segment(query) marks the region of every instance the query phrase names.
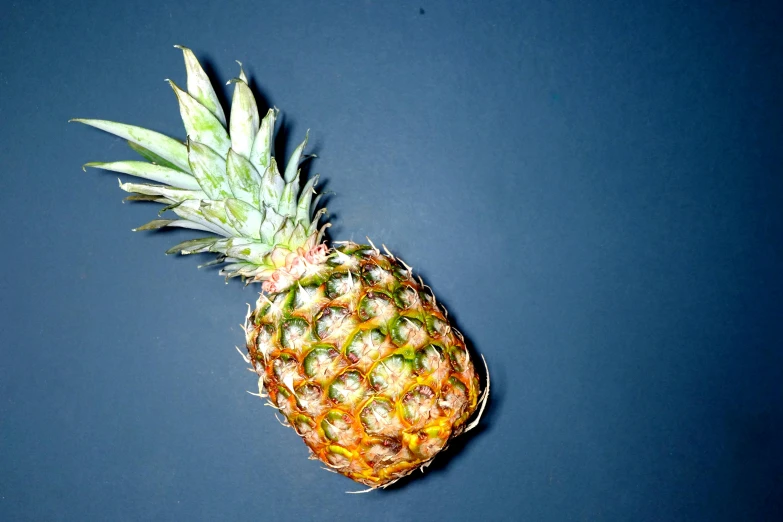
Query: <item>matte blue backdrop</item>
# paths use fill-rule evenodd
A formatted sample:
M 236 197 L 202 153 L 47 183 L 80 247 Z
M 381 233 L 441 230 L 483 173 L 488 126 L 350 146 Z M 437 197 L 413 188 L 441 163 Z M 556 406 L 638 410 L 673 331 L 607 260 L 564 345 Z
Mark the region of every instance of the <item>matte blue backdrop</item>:
M 0 22 L 0 117 L 2 121 L 2 352 L 0 379 L 0 520 L 471 520 L 577 521 L 783 520 L 782 202 L 783 18 L 776 2 L 676 1 L 316 2 L 87 2 L 6 2 Z M 163 252 L 186 233 L 130 233 L 155 215 L 152 205 L 122 205 L 115 175 L 79 170 L 85 161 L 133 158 L 123 141 L 66 121 L 75 116 L 132 122 L 183 138 L 175 98 L 163 78 L 184 82 L 182 56 L 173 44 L 190 45 L 222 81 L 235 76 L 241 59 L 265 102 L 283 109 L 284 132 L 278 144 L 287 154 L 311 127 L 312 170 L 326 179 L 334 238 L 381 241 L 424 274 L 479 352 L 486 354 L 494 379 L 494 397 L 480 431 L 414 481 L 385 492 L 349 497 L 353 482 L 321 470 L 294 433 L 278 425 L 269 409 L 244 392 L 256 384 L 232 347 L 243 342 L 239 323 L 256 291 L 195 267 L 202 259 L 164 257 Z

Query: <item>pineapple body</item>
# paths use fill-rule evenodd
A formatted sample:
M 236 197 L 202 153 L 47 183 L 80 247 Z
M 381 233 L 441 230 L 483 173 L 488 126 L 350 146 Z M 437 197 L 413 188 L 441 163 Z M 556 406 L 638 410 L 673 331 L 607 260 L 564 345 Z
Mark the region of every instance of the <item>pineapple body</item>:
M 386 485 L 427 464 L 455 436 L 463 431 L 479 400 L 479 381 L 462 336 L 451 324 L 428 287 L 413 278 L 412 271 L 404 263 L 369 246 L 350 243 L 337 246 L 316 274 L 304 277 L 283 291 L 261 296 L 246 325 L 248 356 L 259 376 L 260 389 L 300 435 L 315 457 L 337 471 L 372 488 Z

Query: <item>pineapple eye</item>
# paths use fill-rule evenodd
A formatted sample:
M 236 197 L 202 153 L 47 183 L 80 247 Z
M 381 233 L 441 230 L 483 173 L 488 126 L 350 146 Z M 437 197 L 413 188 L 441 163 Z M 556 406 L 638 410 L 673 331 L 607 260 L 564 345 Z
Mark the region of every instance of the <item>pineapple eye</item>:
M 296 291 L 293 303 L 293 307 L 297 310 L 310 308 L 318 298 L 318 286 L 299 286 Z
M 442 320 L 434 315 L 428 315 L 426 318 L 426 324 L 428 332 L 431 336 L 436 337 L 440 337 L 447 334 L 450 328 L 447 322 Z
M 427 386 L 422 385 L 418 385 L 404 395 L 402 400 L 403 412 L 403 416 L 408 423 L 415 424 L 430 417 L 429 413 L 435 402 L 435 394 L 433 390 Z
M 316 403 L 320 401 L 322 397 L 322 389 L 317 384 L 309 383 L 305 383 L 295 389 L 295 394 L 301 407 L 306 410 L 310 409 L 310 404 Z
M 345 434 L 352 431 L 353 418 L 350 415 L 340 410 L 330 410 L 325 416 L 321 423 L 321 427 L 323 430 L 326 437 L 333 441 L 337 441 L 341 436 L 345 436 Z
M 377 317 L 387 320 L 393 316 L 396 312 L 396 308 L 391 302 L 388 296 L 384 294 L 376 292 L 368 292 L 361 301 L 358 308 L 358 316 L 364 321 Z
M 469 357 L 466 349 L 462 347 L 457 345 L 458 346 L 453 346 L 449 353 L 449 357 L 453 368 L 456 372 L 460 373 L 464 371 L 468 366 L 469 362 Z
M 416 347 L 422 345 L 426 340 L 427 336 L 422 326 L 422 322 L 416 319 L 402 316 L 398 318 L 391 330 L 391 336 L 393 341 L 399 346 L 407 344 Z
M 438 369 L 444 360 L 441 348 L 434 345 L 430 345 L 418 351 L 416 355 L 416 366 L 418 371 L 422 374 L 429 374 Z
M 451 376 L 448 383 L 443 386 L 438 404 L 439 408 L 448 416 L 456 411 L 459 412 L 467 405 L 467 389 L 464 383 Z
M 298 434 L 303 435 L 310 432 L 315 427 L 315 423 L 310 418 L 305 415 L 300 414 L 295 417 L 293 424 L 296 428 Z
M 345 319 L 349 314 L 348 309 L 341 307 L 326 307 L 321 313 L 317 319 L 315 325 L 316 333 L 320 339 L 325 339 L 340 329 Z
M 375 398 L 360 412 L 360 420 L 368 434 L 376 434 L 381 433 L 392 423 L 393 407 L 389 400 L 383 398 Z
M 335 273 L 327 280 L 326 287 L 326 294 L 331 300 L 341 296 L 348 294 L 355 288 L 357 275 L 348 272 L 346 273 Z
M 411 286 L 404 285 L 395 292 L 395 300 L 398 306 L 403 309 L 408 309 L 414 307 L 419 304 L 419 297 L 417 292 Z
M 381 343 L 385 340 L 385 336 L 377 329 L 372 330 L 359 331 L 346 345 L 346 357 L 354 364 L 361 361 L 365 363 L 378 359 Z
M 291 318 L 284 323 L 283 326 L 281 342 L 284 347 L 290 349 L 299 349 L 305 343 L 307 332 L 309 328 L 309 324 L 303 319 L 299 318 Z
M 366 393 L 366 387 L 362 375 L 358 371 L 352 370 L 344 373 L 337 377 L 332 383 L 329 388 L 329 397 L 337 402 L 345 404 L 354 404 L 360 401 Z
M 400 354 L 394 354 L 378 362 L 369 376 L 370 384 L 376 389 L 392 397 L 396 397 L 402 390 L 413 369 L 413 364 Z
M 385 438 L 375 442 L 364 451 L 364 457 L 367 462 L 374 466 L 380 463 L 392 460 L 399 453 L 402 448 L 402 445 L 399 440 L 389 438 Z
M 310 351 L 303 361 L 304 372 L 309 377 L 318 380 L 325 380 L 334 371 L 332 368 L 339 354 L 333 347 L 317 347 Z
M 386 285 L 393 281 L 393 276 L 381 267 L 374 263 L 367 263 L 362 268 L 362 276 L 366 283 L 371 286 L 380 285 Z

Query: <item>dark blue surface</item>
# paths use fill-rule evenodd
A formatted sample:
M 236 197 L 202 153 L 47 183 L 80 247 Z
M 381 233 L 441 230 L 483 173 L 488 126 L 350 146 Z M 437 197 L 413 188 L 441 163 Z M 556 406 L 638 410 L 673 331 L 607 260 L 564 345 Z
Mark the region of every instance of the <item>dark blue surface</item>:
M 783 18 L 773 2 L 378 2 L 190 2 L 13 2 L 0 17 L 0 93 L 3 236 L 0 392 L 0 520 L 276 520 L 783 521 L 783 168 Z M 283 111 L 285 152 L 311 127 L 313 166 L 331 191 L 332 238 L 382 241 L 424 275 L 491 368 L 495 394 L 480 432 L 404 487 L 362 496 L 345 495 L 355 484 L 319 469 L 293 431 L 281 427 L 261 402 L 243 392 L 255 383 L 232 346 L 244 342 L 239 325 L 255 291 L 195 267 L 202 259 L 164 257 L 163 252 L 187 233 L 131 233 L 130 229 L 154 217 L 154 206 L 122 204 L 114 175 L 79 170 L 86 161 L 133 158 L 121 140 L 66 121 L 73 116 L 115 119 L 183 137 L 174 95 L 162 79 L 184 80 L 182 57 L 172 44 L 188 44 L 223 81 L 237 74 L 234 59 L 242 60 L 260 94 Z

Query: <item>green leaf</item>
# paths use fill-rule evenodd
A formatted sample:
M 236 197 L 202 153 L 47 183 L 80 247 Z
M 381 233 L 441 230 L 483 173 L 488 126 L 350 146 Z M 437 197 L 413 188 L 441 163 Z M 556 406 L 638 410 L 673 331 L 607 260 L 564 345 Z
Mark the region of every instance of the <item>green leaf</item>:
M 186 145 L 174 139 L 154 131 L 135 126 L 103 120 L 89 119 L 73 119 L 73 120 L 105 131 L 120 137 L 141 146 L 173 164 L 186 172 L 190 170 Z
M 278 212 L 282 215 L 289 217 L 295 217 L 297 213 L 297 198 L 299 187 L 299 179 L 298 175 L 293 180 L 285 185 L 278 208 Z
M 226 254 L 232 258 L 241 259 L 257 264 L 263 264 L 265 256 L 273 250 L 273 246 L 269 245 L 264 245 L 260 243 L 253 243 L 241 246 L 233 246 L 226 250 Z
M 258 209 L 247 203 L 238 199 L 229 198 L 225 200 L 226 215 L 231 225 L 244 237 L 248 237 L 256 239 L 260 239 L 260 227 L 264 216 Z
M 246 82 L 240 79 L 235 79 L 231 81 L 235 87 L 232 102 L 231 111 L 231 115 L 229 123 L 230 127 L 231 147 L 236 153 L 246 158 L 250 158 L 253 142 L 256 135 L 259 129 L 259 117 L 257 105 L 254 97 L 249 87 Z
M 192 97 L 211 112 L 220 122 L 225 128 L 226 124 L 226 120 L 223 108 L 210 81 L 193 52 L 188 48 L 178 45 L 173 46 L 183 51 L 187 73 L 187 91 Z
M 230 231 L 219 226 L 207 219 L 202 212 L 201 207 L 201 201 L 195 200 L 188 200 L 171 210 L 176 214 L 183 219 L 193 222 L 216 234 L 227 237 L 233 235 Z
M 133 231 L 139 231 L 156 230 L 164 227 L 168 225 L 175 220 L 163 219 L 155 219 L 139 227 L 133 229 Z
M 177 96 L 179 103 L 181 116 L 189 139 L 206 145 L 225 158 L 231 143 L 227 132 L 223 125 L 214 114 L 189 94 L 181 89 L 171 80 L 167 80 Z
M 118 161 L 116 162 L 91 162 L 84 165 L 84 167 L 98 168 L 115 172 L 123 173 L 170 185 L 173 187 L 194 190 L 199 190 L 200 186 L 194 177 L 177 170 L 141 161 Z
M 226 170 L 228 182 L 232 193 L 239 199 L 253 206 L 257 209 L 261 209 L 261 188 L 262 180 L 261 176 L 250 161 L 236 153 L 230 148 L 228 155 Z
M 225 204 L 224 200 L 213 201 L 208 200 L 200 202 L 200 210 L 202 215 L 213 224 L 220 227 L 228 232 L 227 236 L 236 237 L 241 235 L 228 220 Z
M 190 170 L 184 170 L 149 150 L 131 141 L 127 141 L 128 145 L 135 151 L 151 163 L 190 174 Z
M 274 129 L 275 125 L 276 110 L 270 108 L 262 121 L 259 129 L 254 140 L 250 156 L 250 162 L 254 165 L 258 172 L 265 172 L 269 166 L 272 154 Z
M 188 240 L 180 243 L 172 247 L 166 251 L 166 254 L 184 253 L 190 253 L 189 251 L 195 248 L 208 247 L 215 243 L 220 238 L 214 237 L 206 237 L 204 238 L 200 238 Z M 187 251 L 189 252 L 181 252 L 183 251 Z
M 273 243 L 276 245 L 289 245 L 290 240 L 292 235 L 295 228 L 294 221 L 290 219 L 286 218 L 284 222 L 282 227 L 278 230 L 273 239 Z
M 260 238 L 263 243 L 269 244 L 273 244 L 274 238 L 275 235 L 282 225 L 285 218 L 281 216 L 271 207 L 265 207 L 265 212 L 263 221 L 260 227 Z
M 296 148 L 289 159 L 285 169 L 284 178 L 287 183 L 292 181 L 297 174 L 300 161 L 305 147 L 308 141 L 309 135 L 309 131 L 308 129 L 304 141 L 298 146 Z
M 311 212 L 310 212 L 312 197 L 314 193 L 313 187 L 314 187 L 318 180 L 319 176 L 316 175 L 308 181 L 302 190 L 297 207 L 296 216 L 296 220 L 299 222 L 304 222 L 309 224 L 310 220 Z
M 206 198 L 206 194 L 200 191 L 196 191 L 169 187 L 161 185 L 130 183 L 124 183 L 120 182 L 120 188 L 126 192 L 143 194 L 150 196 L 160 196 L 175 202 L 180 202 L 188 200 L 197 200 Z
M 284 187 L 284 182 L 281 176 L 274 158 L 272 158 L 269 166 L 266 170 L 262 178 L 261 197 L 262 203 L 266 206 L 271 206 L 277 209 Z
M 226 160 L 208 146 L 195 141 L 189 140 L 188 147 L 190 164 L 193 174 L 203 191 L 208 195 L 211 200 L 223 199 L 234 196 L 231 190 L 226 173 Z

